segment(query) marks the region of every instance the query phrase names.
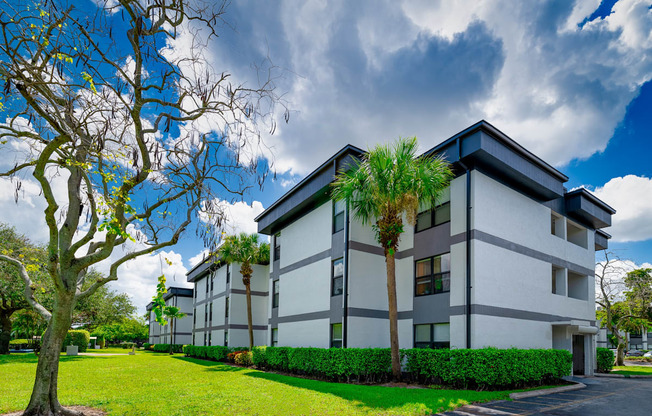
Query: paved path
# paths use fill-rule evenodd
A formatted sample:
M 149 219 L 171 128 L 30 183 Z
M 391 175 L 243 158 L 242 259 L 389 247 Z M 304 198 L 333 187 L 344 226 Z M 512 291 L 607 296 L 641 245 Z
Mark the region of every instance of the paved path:
M 442 414 L 448 416 L 500 416 L 517 415 L 526 416 L 541 415 L 574 416 L 607 416 L 630 415 L 652 415 L 652 379 L 633 379 L 581 378 L 580 381 L 587 385 L 586 389 L 510 401 L 497 401 L 475 406 L 464 406 L 454 411 Z

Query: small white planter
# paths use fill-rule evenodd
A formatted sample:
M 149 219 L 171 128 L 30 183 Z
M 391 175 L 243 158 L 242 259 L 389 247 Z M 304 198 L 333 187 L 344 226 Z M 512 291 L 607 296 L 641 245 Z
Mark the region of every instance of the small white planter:
M 69 355 L 77 356 L 78 354 L 78 346 L 72 346 L 72 345 L 66 347 L 66 354 Z

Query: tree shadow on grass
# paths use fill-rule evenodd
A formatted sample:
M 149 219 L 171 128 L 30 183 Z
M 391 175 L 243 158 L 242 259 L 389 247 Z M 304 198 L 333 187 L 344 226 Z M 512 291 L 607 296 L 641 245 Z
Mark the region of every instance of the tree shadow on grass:
M 224 363 L 220 362 L 213 361 L 182 356 L 174 356 L 171 358 L 206 367 L 210 367 L 210 371 L 235 372 L 240 372 L 238 371 L 248 370 L 247 368 L 237 367 L 231 366 Z
M 496 393 L 456 390 L 445 390 L 435 389 L 391 387 L 327 382 L 256 371 L 243 374 L 251 377 L 284 384 L 295 388 L 306 389 L 321 393 L 334 395 L 350 402 L 355 406 L 368 408 L 379 411 L 394 409 L 398 412 L 402 409 L 411 413 L 424 414 L 430 414 L 452 409 L 468 403 L 501 399 L 503 395 Z

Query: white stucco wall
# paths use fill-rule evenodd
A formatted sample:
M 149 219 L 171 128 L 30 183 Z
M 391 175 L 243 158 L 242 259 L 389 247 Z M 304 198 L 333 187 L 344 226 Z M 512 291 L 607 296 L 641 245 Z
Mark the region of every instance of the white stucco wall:
M 328 201 L 289 225 L 281 231 L 281 250 L 280 267 L 282 268 L 306 258 L 329 249 L 331 246 L 332 224 L 332 203 Z
M 281 275 L 279 285 L 279 316 L 286 316 L 312 312 L 324 311 L 330 309 L 330 295 L 331 261 L 329 257 L 300 268 Z
M 330 323 L 329 319 L 319 319 L 317 320 L 301 321 L 297 322 L 281 323 L 278 324 L 278 346 L 303 347 L 330 348 Z

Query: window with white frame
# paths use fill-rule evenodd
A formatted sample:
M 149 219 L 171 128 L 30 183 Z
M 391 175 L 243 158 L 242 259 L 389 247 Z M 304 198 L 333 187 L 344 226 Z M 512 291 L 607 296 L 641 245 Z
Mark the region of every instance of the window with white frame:
M 443 348 L 450 348 L 450 323 L 437 323 L 435 324 L 422 324 L 414 325 L 414 348 L 430 348 L 434 349 Z
M 332 289 L 331 294 L 332 296 L 341 295 L 343 292 L 343 277 L 344 267 L 343 258 L 339 258 L 332 262 Z

